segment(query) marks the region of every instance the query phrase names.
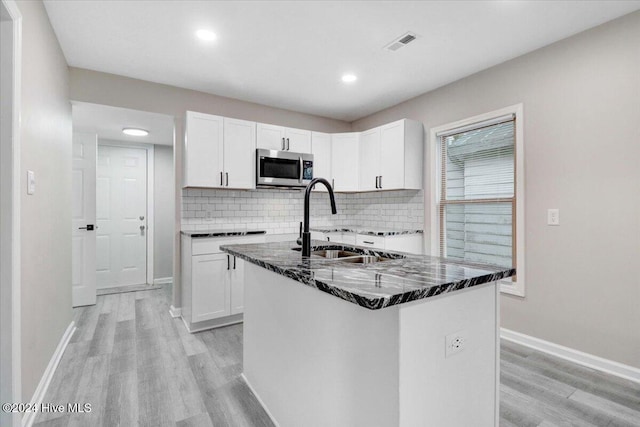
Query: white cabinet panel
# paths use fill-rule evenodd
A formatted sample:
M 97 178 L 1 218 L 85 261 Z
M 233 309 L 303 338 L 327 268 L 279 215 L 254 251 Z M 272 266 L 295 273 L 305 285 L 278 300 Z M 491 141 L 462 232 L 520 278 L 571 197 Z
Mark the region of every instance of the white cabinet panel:
M 255 188 L 256 134 L 256 124 L 253 122 L 235 119 L 224 118 L 224 159 L 225 187 L 237 189 L 251 189 Z
M 187 112 L 186 117 L 184 176 L 184 186 L 191 187 L 222 187 L 221 175 L 223 171 L 223 117 L 193 112 Z
M 381 141 L 379 154 L 381 159 L 379 173 L 381 177 L 379 181 L 379 187 L 385 190 L 405 188 L 405 121 L 401 120 L 381 127 L 380 132 Z M 418 153 L 413 154 L 418 156 Z
M 227 272 L 229 265 L 229 256 L 225 254 L 214 254 L 210 255 L 198 255 L 192 257 L 192 276 L 193 296 L 198 295 L 192 299 L 192 322 L 200 322 L 230 315 L 230 305 L 229 276 Z
M 358 191 L 359 185 L 359 172 L 357 159 L 359 158 L 359 133 L 341 133 L 332 135 L 332 181 L 335 191 L 341 191 L 345 192 L 354 191 Z
M 385 249 L 391 251 L 398 251 L 419 254 L 423 254 L 423 233 L 418 233 L 416 234 L 412 234 L 389 236 L 385 237 Z
M 378 177 L 380 174 L 381 152 L 381 137 L 380 128 L 375 128 L 361 133 L 360 140 L 359 159 L 360 163 L 359 186 L 360 191 L 375 191 L 378 187 Z M 383 162 L 386 162 L 386 158 L 382 156 Z
M 326 133 L 312 132 L 312 142 L 311 151 L 314 157 L 313 170 L 313 178 L 324 178 L 331 183 L 332 174 L 331 173 L 331 135 Z M 328 190 L 322 185 L 320 185 L 315 187 L 314 191 L 321 191 L 325 192 Z
M 281 126 L 271 125 L 270 124 L 258 123 L 257 126 L 257 148 L 276 150 L 285 150 L 285 128 Z
M 285 147 L 287 151 L 295 152 L 300 153 L 310 153 L 312 148 L 312 135 L 311 131 L 299 129 L 290 128 L 286 128 L 285 133 L 286 143 Z
M 236 257 L 232 257 L 231 268 L 229 272 L 230 276 L 230 294 L 231 296 L 230 305 L 231 315 L 236 314 L 243 313 L 244 307 L 244 261 Z

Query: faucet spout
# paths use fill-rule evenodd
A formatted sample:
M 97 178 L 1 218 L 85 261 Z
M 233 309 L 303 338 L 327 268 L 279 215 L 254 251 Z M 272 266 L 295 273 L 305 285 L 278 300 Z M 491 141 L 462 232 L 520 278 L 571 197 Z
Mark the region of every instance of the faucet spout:
M 327 180 L 323 178 L 314 178 L 307 186 L 305 191 L 304 210 L 304 222 L 302 236 L 302 257 L 309 257 L 311 252 L 311 245 L 309 221 L 310 213 L 310 199 L 311 191 L 316 184 L 319 183 L 323 184 L 327 189 L 329 194 L 331 206 L 332 214 L 337 214 L 337 211 L 333 189 Z

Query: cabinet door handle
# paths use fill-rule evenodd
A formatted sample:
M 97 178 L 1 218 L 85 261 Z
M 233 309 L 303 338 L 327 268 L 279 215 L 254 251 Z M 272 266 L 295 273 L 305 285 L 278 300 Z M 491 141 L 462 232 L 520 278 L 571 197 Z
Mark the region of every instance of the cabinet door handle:
M 368 244 L 374 244 L 374 242 L 370 241 L 363 241 L 363 243 Z
M 223 183 L 223 173 L 221 170 L 220 175 L 220 186 L 221 186 L 225 185 Z
M 228 188 L 229 184 L 229 173 L 227 172 L 225 173 L 226 179 L 226 185 Z
M 233 260 L 234 258 L 233 266 L 234 271 L 236 268 L 236 258 L 234 255 Z
M 333 190 L 334 188 L 335 190 L 335 179 L 332 178 L 332 186 L 331 184 Z
M 286 138 L 287 144 L 286 150 L 289 151 L 290 149 L 290 145 L 289 138 Z
M 379 176 L 379 187 L 380 189 L 384 188 L 382 186 L 382 176 Z
M 230 270 L 230 255 L 227 255 L 227 270 Z
M 285 139 L 283 136 L 282 141 L 282 149 L 284 152 L 285 148 Z
M 375 186 L 377 190 L 379 188 L 378 179 L 380 177 L 376 176 L 375 182 Z

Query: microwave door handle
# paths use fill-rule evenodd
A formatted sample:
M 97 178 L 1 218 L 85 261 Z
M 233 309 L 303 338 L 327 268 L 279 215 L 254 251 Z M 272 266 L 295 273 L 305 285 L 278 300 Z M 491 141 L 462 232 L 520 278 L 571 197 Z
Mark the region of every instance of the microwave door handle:
M 299 156 L 299 165 L 300 169 L 299 178 L 299 183 L 302 183 L 303 181 L 303 177 L 304 169 L 303 160 L 301 156 Z

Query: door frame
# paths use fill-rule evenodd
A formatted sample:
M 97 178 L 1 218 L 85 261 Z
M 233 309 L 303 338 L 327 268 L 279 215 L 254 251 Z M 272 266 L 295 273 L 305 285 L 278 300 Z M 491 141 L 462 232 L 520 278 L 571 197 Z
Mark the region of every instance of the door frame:
M 146 282 L 149 286 L 154 284 L 154 220 L 154 144 L 133 143 L 111 140 L 104 140 L 98 139 L 98 150 L 100 145 L 124 148 L 134 148 L 147 150 L 147 205 L 146 210 L 147 226 L 146 269 Z
M 1 184 L 0 199 L 0 207 L 8 218 L 0 223 L 1 234 L 4 238 L 1 243 L 0 262 L 3 274 L 0 278 L 0 291 L 4 297 L 0 299 L 2 313 L 9 313 L 10 322 L 2 322 L 1 329 L 3 348 L 7 345 L 9 351 L 3 351 L 2 364 L 9 364 L 10 368 L 5 370 L 12 376 L 9 380 L 3 378 L 1 390 L 2 402 L 21 402 L 21 324 L 20 269 L 21 265 L 20 250 L 20 198 L 21 194 L 20 167 L 20 131 L 22 42 L 22 16 L 15 0 L 2 0 L 2 6 L 7 12 L 9 19 L 12 23 L 11 51 L 12 55 L 11 86 L 11 119 L 8 123 L 8 130 L 0 136 L 0 150 L 4 153 L 0 157 L 0 169 L 10 172 L 7 180 Z M 3 413 L 0 417 L 4 422 L 10 420 L 12 426 L 19 426 L 21 422 L 20 414 L 7 415 Z M 7 366 L 2 366 L 2 372 Z

